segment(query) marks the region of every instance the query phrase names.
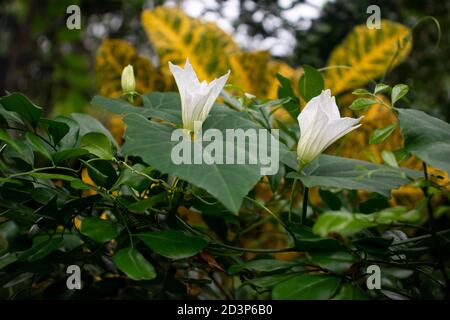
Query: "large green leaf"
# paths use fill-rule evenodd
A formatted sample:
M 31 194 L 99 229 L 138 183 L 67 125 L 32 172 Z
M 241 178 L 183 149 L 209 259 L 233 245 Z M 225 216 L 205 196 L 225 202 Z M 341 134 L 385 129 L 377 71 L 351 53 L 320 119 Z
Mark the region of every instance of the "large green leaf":
M 450 174 L 450 125 L 446 122 L 434 117 L 428 115 L 422 111 L 411 109 L 396 109 L 398 112 L 401 130 L 405 140 L 405 149 L 427 163 L 433 166 L 446 171 Z
M 133 113 L 137 113 L 147 117 L 151 115 L 151 110 L 144 108 L 140 108 L 133 105 L 127 102 L 126 100 L 117 98 L 108 98 L 101 96 L 97 95 L 92 99 L 91 104 L 95 106 L 100 106 L 104 108 L 108 111 L 112 113 L 119 114 L 124 114 L 122 115 Z
M 123 272 L 131 279 L 139 281 L 140 280 L 150 280 L 156 278 L 156 273 L 152 264 L 145 259 L 143 255 L 139 253 L 136 249 L 130 247 L 124 248 L 118 251 L 113 258 L 113 260 L 118 268 Z
M 117 98 L 107 98 L 97 95 L 92 99 L 91 104 L 105 108 L 108 111 L 116 114 L 120 114 L 124 115 L 129 114 L 139 114 L 145 117 L 152 117 L 173 123 L 180 124 L 181 114 L 180 98 L 178 93 L 172 92 L 163 93 L 159 92 L 154 92 L 142 96 L 143 103 L 142 107 L 137 107 L 127 102 L 126 100 Z
M 124 118 L 127 128 L 125 135 L 125 144 L 122 151 L 127 155 L 139 156 L 147 163 L 159 171 L 178 176 L 182 179 L 204 189 L 219 200 L 222 204 L 233 212 L 238 212 L 243 198 L 257 182 L 261 176 L 259 164 L 174 164 L 171 160 L 171 154 L 174 147 L 180 143 L 176 141 L 171 141 L 171 134 L 175 128 L 170 124 L 152 121 L 148 121 L 145 117 L 137 114 L 130 114 Z M 235 155 L 239 153 L 245 153 L 248 160 L 248 143 L 242 146 L 227 140 L 226 129 L 258 129 L 246 114 L 234 111 L 222 106 L 216 105 L 203 125 L 203 132 L 211 128 L 217 129 L 222 133 L 223 139 L 222 144 L 224 148 L 228 145 L 233 145 Z M 173 94 L 169 94 L 167 109 L 164 103 L 155 105 L 156 101 L 152 102 L 154 116 L 166 121 L 181 124 L 179 114 L 175 115 L 174 107 L 180 110 L 179 99 L 177 105 L 172 104 Z M 159 101 L 164 97 L 160 94 L 148 96 L 153 100 Z M 203 148 L 210 143 L 203 141 Z M 193 151 L 193 156 L 198 156 Z M 194 142 L 199 146 L 199 142 Z
M 303 274 L 287 280 L 274 287 L 272 294 L 273 299 L 280 300 L 325 300 L 330 298 L 334 295 L 338 288 L 340 283 L 340 278 L 332 275 L 309 275 Z
M 207 242 L 204 238 L 195 236 L 187 235 L 180 231 L 166 231 L 148 232 L 144 234 L 140 234 L 139 237 L 148 247 L 157 253 L 168 258 L 175 259 L 181 259 L 193 256 L 207 246 Z
M 300 179 L 305 186 L 309 187 L 313 187 L 317 186 L 329 188 L 338 188 L 354 190 L 363 190 L 378 193 L 389 198 L 391 189 L 396 189 L 410 181 L 408 177 L 415 178 L 421 175 L 420 173 L 412 170 L 400 169 L 376 164 L 364 161 L 328 155 L 321 155 L 305 167 L 301 173 L 292 172 L 287 176 L 291 178 Z M 281 159 L 288 164 L 288 161 Z
M 97 242 L 101 243 L 109 241 L 113 239 L 119 235 L 119 230 L 118 226 L 114 223 L 110 221 L 106 220 L 102 220 L 98 218 L 94 217 L 86 217 L 82 219 L 81 224 L 80 232 L 84 235 Z

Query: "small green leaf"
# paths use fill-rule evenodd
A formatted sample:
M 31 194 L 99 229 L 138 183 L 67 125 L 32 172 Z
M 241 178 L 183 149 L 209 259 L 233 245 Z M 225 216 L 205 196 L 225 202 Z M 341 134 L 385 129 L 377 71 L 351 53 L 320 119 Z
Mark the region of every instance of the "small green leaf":
M 115 183 L 118 178 L 117 174 L 114 168 L 110 162 L 106 160 L 100 160 L 89 162 L 85 161 L 81 159 L 79 160 L 87 167 L 89 176 L 96 185 L 101 186 L 109 190 Z
M 409 88 L 407 85 L 403 84 L 396 84 L 392 90 L 391 97 L 392 106 L 393 105 L 399 100 L 407 94 L 409 90 Z
M 156 273 L 154 268 L 152 264 L 145 259 L 143 255 L 139 253 L 136 249 L 129 247 L 128 248 L 124 248 L 118 251 L 113 258 L 113 260 L 117 267 L 129 277 L 130 279 L 138 281 L 143 280 L 151 280 L 156 277 Z
M 108 137 L 101 133 L 95 132 L 91 132 L 86 134 L 81 138 L 80 147 L 86 150 L 102 159 L 109 160 L 113 159 L 113 154 L 111 142 Z
M 70 182 L 71 187 L 78 190 L 88 190 L 90 189 L 89 185 L 86 184 L 82 181 L 78 179 Z
M 151 208 L 156 204 L 166 199 L 167 198 L 167 194 L 166 192 L 162 192 L 159 194 L 150 196 L 149 198 L 133 203 L 129 205 L 128 206 L 129 209 L 136 211 L 144 211 L 147 209 Z
M 139 237 L 150 249 L 163 256 L 173 259 L 181 259 L 190 257 L 196 254 L 206 247 L 208 243 L 204 238 L 196 236 L 187 235 L 180 231 L 166 231 L 148 232 L 144 234 L 140 234 Z
M 299 275 L 299 273 L 293 273 L 287 274 L 284 273 L 280 274 L 276 274 L 260 277 L 254 278 L 247 281 L 249 283 L 253 285 L 254 286 L 262 288 L 271 288 L 277 285 L 282 282 Z
M 48 159 L 52 161 L 53 159 L 44 142 L 32 132 L 26 132 L 25 136 L 26 136 L 27 141 L 31 144 L 33 150 L 41 154 Z
M 399 167 L 395 156 L 394 153 L 391 152 L 386 150 L 383 150 L 381 154 L 382 158 L 383 158 L 384 162 L 390 166 L 395 167 Z
M 66 123 L 58 121 L 47 119 L 41 119 L 40 122 L 44 124 L 49 134 L 52 138 L 54 144 L 58 144 L 64 136 L 68 133 L 70 129 L 68 125 Z
M 23 155 L 24 151 L 20 146 L 18 142 L 17 142 L 12 138 L 11 138 L 7 132 L 0 128 L 0 141 L 3 141 L 18 153 Z
M 106 129 L 100 121 L 93 117 L 87 114 L 81 113 L 74 113 L 70 116 L 77 122 L 79 126 L 79 136 L 83 136 L 88 133 L 95 132 L 103 134 L 108 137 L 108 138 L 114 146 L 117 146 L 117 143 L 113 137 L 109 130 Z
M 374 94 L 376 94 L 384 92 L 388 90 L 389 88 L 390 90 L 390 86 L 387 85 L 382 83 L 378 83 L 380 84 L 377 84 L 374 90 Z
M 115 238 L 119 235 L 119 230 L 118 226 L 114 223 L 108 220 L 102 220 L 96 217 L 86 217 L 82 219 L 81 224 L 80 232 L 84 235 L 98 243 L 103 243 L 111 240 Z
M 391 124 L 381 128 L 377 129 L 373 131 L 370 137 L 369 143 L 372 144 L 377 144 L 382 142 L 388 138 L 394 131 L 397 127 L 397 125 L 395 124 Z
M 15 253 L 7 253 L 0 256 L 0 270 L 7 266 L 8 265 L 17 261 L 17 258 Z
M 24 124 L 18 113 L 4 109 L 0 103 L 0 119 L 2 119 L 10 126 L 14 126 L 13 124 L 17 123 L 18 124 L 23 126 Z
M 272 292 L 272 298 L 276 300 L 324 300 L 329 299 L 337 292 L 340 282 L 340 278 L 332 275 L 300 275 L 287 280 L 275 286 Z
M 40 242 L 35 244 L 29 249 L 20 254 L 18 258 L 19 260 L 32 262 L 38 260 L 42 259 L 54 250 L 58 248 L 62 242 L 62 237 L 55 237 L 55 238 L 45 241 Z
M 334 233 L 338 233 L 344 236 L 349 236 L 357 233 L 364 229 L 373 227 L 379 225 L 387 225 L 396 222 L 414 222 L 420 219 L 420 210 L 415 209 L 407 212 L 404 207 L 391 207 L 371 214 L 351 213 L 344 211 L 332 211 L 321 214 L 315 223 L 312 230 L 316 235 L 326 236 Z
M 304 73 L 300 78 L 298 82 L 298 86 L 300 94 L 304 98 L 306 102 L 310 101 L 312 98 L 317 96 L 321 93 L 324 88 L 324 81 L 322 75 L 319 71 L 312 67 L 308 65 L 302 65 Z
M 89 154 L 89 151 L 85 149 L 77 148 L 69 148 L 71 149 L 66 149 L 56 152 L 52 154 L 52 157 L 55 164 L 58 164 L 66 160 L 72 159 L 73 158 L 77 158 L 84 155 Z
M 372 95 L 370 94 L 372 93 L 367 90 L 363 88 L 359 88 L 361 89 L 357 89 L 352 92 L 353 95 Z
M 288 112 L 293 119 L 296 119 L 300 112 L 299 99 L 296 95 L 293 88 L 291 80 L 277 73 L 276 76 L 280 84 L 278 88 L 277 94 L 278 98 L 283 99 L 289 98 L 290 100 L 283 104 L 283 108 Z
M 342 273 L 350 269 L 351 266 L 355 263 L 357 259 L 352 255 L 344 251 L 337 251 L 335 252 L 320 252 L 310 253 L 313 262 L 323 268 L 336 273 Z
M 20 93 L 16 92 L 9 94 L 0 98 L 0 103 L 6 110 L 13 111 L 20 115 L 20 117 L 28 122 L 34 127 L 36 127 L 42 114 L 42 108 L 32 103 L 27 97 Z
M 364 229 L 372 227 L 376 225 L 371 216 L 363 214 L 353 214 L 348 212 L 340 211 L 332 211 L 321 214 L 314 224 L 313 229 L 314 233 L 322 236 L 326 236 L 333 233 L 338 233 L 344 236 L 352 235 Z
M 45 179 L 58 180 L 62 180 L 72 182 L 70 181 L 75 181 L 79 180 L 78 178 L 66 175 L 60 174 L 46 173 L 38 172 L 34 172 L 29 174 L 31 176 L 38 179 Z
M 367 98 L 359 98 L 355 100 L 354 100 L 350 106 L 348 107 L 352 110 L 359 110 L 366 109 L 370 106 L 374 104 L 377 104 L 377 101 Z

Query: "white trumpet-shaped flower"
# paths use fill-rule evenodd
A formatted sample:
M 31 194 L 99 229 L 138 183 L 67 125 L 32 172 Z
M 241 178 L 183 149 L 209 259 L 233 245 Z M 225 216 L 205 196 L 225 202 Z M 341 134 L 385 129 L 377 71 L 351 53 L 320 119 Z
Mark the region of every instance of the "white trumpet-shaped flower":
M 184 69 L 169 62 L 169 68 L 175 79 L 180 94 L 181 100 L 182 116 L 183 128 L 190 132 L 194 132 L 201 128 L 197 127 L 204 122 L 208 115 L 215 101 L 225 85 L 231 71 L 217 79 L 215 79 L 209 83 L 205 81 L 200 82 L 188 59 L 186 59 Z
M 341 118 L 339 110 L 336 104 L 335 97 L 331 95 L 331 91 L 327 89 L 317 96 L 311 99 L 299 115 L 298 119 L 300 130 L 300 137 L 297 148 L 298 162 L 301 167 L 307 164 L 313 160 L 333 143 L 343 136 L 359 127 L 359 123 L 362 117 L 357 119 L 347 117 Z

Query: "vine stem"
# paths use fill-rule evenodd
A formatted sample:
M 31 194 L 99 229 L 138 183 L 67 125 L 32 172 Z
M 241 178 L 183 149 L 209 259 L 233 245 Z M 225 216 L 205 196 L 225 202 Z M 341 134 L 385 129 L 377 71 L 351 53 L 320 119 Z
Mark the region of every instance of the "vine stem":
M 305 186 L 304 185 L 303 200 L 302 213 L 301 220 L 301 224 L 304 225 L 306 221 L 307 212 L 308 202 L 309 188 Z
M 282 225 L 284 229 L 288 232 L 291 237 L 293 242 L 295 243 L 295 236 L 292 232 L 283 221 L 279 217 L 263 204 L 247 196 L 245 198 L 258 206 L 263 209 L 273 217 L 276 221 Z
M 54 166 L 50 167 L 47 167 L 37 168 L 29 171 L 16 173 L 14 174 L 9 175 L 8 177 L 2 178 L 4 181 L 8 181 L 11 179 L 25 175 L 30 175 L 30 174 L 48 170 L 63 170 L 70 171 L 70 172 L 78 174 L 78 171 L 74 169 L 70 168 Z
M 187 229 L 198 236 L 206 237 L 213 245 L 224 248 L 229 249 L 240 252 L 266 253 L 275 253 L 288 252 L 293 251 L 294 247 L 280 248 L 269 249 L 251 248 L 243 248 L 225 244 L 217 241 L 209 236 L 209 235 L 198 230 L 193 227 L 176 214 L 175 218 Z
M 294 179 L 291 190 L 290 197 L 290 203 L 289 208 L 288 219 L 289 223 L 292 223 L 292 213 L 294 198 L 295 190 L 297 183 L 297 179 Z
M 444 279 L 447 292 L 446 294 L 449 294 L 448 291 L 450 287 L 450 283 L 443 259 L 442 252 L 439 239 L 437 234 L 437 230 L 436 222 L 434 218 L 432 203 L 432 195 L 429 194 L 428 189 L 428 184 L 422 188 L 422 190 L 426 199 L 427 211 L 430 223 L 432 237 L 434 244 L 436 251 L 437 249 L 438 259 L 438 265 Z M 429 181 L 427 166 L 426 162 L 422 162 L 424 175 L 426 181 Z
M 118 160 L 119 159 L 114 159 L 112 160 L 122 165 L 127 168 L 133 173 L 137 175 L 139 175 L 146 178 L 150 181 L 156 183 L 161 184 L 168 189 L 172 189 L 166 182 L 160 179 L 156 179 L 142 172 L 137 170 L 131 166 L 129 165 L 124 161 Z

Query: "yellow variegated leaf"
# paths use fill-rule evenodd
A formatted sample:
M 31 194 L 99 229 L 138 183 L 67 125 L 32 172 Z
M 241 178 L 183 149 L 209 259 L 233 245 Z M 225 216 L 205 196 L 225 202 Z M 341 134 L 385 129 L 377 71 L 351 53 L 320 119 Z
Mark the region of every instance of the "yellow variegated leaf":
M 212 23 L 205 23 L 197 19 L 187 16 L 182 10 L 175 8 L 157 7 L 156 9 L 143 11 L 141 18 L 143 27 L 149 38 L 159 57 L 161 70 L 167 79 L 173 79 L 168 68 L 168 62 L 170 61 L 175 64 L 183 65 L 188 56 L 199 78 L 200 79 L 209 81 L 226 73 L 230 68 L 228 55 L 240 51 L 239 47 L 235 44 L 231 36 Z
M 297 84 L 300 77 L 303 73 L 303 68 L 293 68 L 286 63 L 280 60 L 270 60 L 268 68 L 268 73 L 272 79 L 268 87 L 267 92 L 267 98 L 275 99 L 277 96 L 277 92 L 279 84 L 276 78 L 276 74 L 278 73 L 291 80 L 293 85 L 294 90 L 297 90 L 298 88 Z
M 369 29 L 365 24 L 356 26 L 347 36 L 340 45 L 333 50 L 327 64 L 329 68 L 325 73 L 326 87 L 330 88 L 334 94 L 338 94 L 353 88 L 359 87 L 367 84 L 370 80 L 382 77 L 387 70 L 394 67 L 404 60 L 411 50 L 412 45 L 411 30 L 403 25 L 392 21 L 382 20 L 380 29 Z
M 230 63 L 232 71 L 231 77 L 229 82 L 243 91 L 250 93 L 258 97 L 267 97 L 268 89 L 275 78 L 273 74 L 269 74 L 268 70 L 270 59 L 270 54 L 266 51 L 257 51 L 247 52 L 241 51 L 230 56 Z
M 133 66 L 136 79 L 136 92 L 145 93 L 152 91 L 159 91 L 164 90 L 166 86 L 165 81 L 161 74 L 152 64 L 150 60 L 145 57 L 139 55 L 134 47 L 126 41 L 111 39 L 105 39 L 102 43 L 97 52 L 96 59 L 96 73 L 97 85 L 100 95 L 108 97 L 116 97 L 122 95 L 121 82 L 121 75 L 123 68 L 129 64 Z

